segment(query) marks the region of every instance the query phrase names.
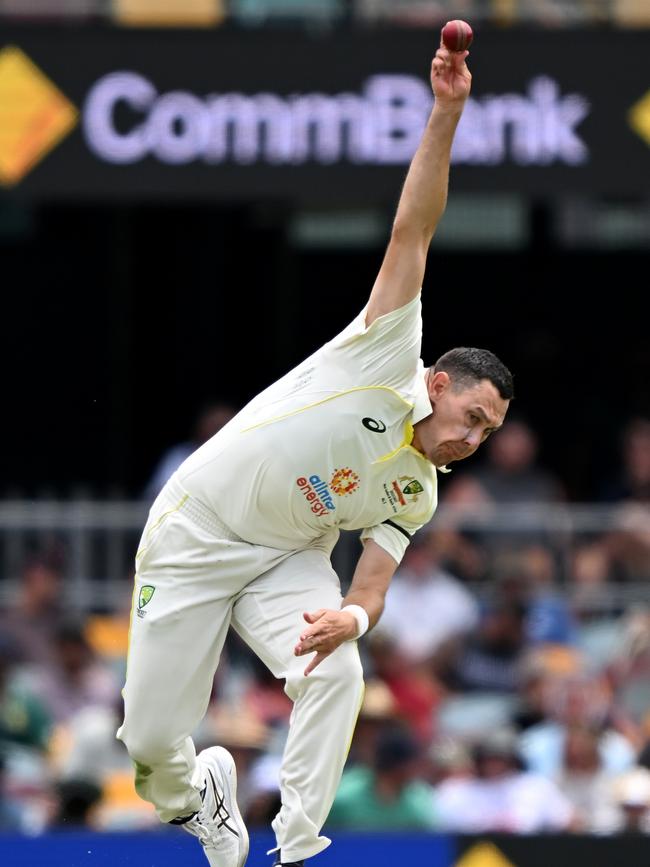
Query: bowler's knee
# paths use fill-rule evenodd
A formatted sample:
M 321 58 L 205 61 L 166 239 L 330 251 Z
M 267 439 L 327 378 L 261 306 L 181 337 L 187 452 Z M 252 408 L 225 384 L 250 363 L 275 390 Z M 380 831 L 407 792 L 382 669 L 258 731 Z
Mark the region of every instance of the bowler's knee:
M 346 642 L 338 647 L 334 652 L 327 657 L 305 678 L 304 670 L 310 660 L 306 657 L 299 657 L 299 666 L 294 666 L 287 683 L 289 693 L 317 685 L 325 686 L 329 690 L 340 694 L 344 693 L 351 698 L 360 695 L 363 689 L 363 671 L 356 643 Z
M 363 671 L 357 645 L 353 642 L 345 642 L 323 662 L 326 674 L 333 679 L 347 685 L 351 688 L 361 688 L 363 684 Z
M 126 723 L 118 730 L 117 737 L 123 742 L 132 761 L 137 764 L 149 766 L 154 766 L 164 760 L 174 750 L 170 741 L 162 732 L 148 731 L 134 728 Z

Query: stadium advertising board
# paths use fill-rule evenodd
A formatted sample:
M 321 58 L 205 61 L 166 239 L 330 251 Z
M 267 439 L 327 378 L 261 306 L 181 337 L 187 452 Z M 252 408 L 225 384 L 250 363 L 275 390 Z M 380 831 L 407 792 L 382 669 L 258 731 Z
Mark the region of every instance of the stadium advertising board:
M 37 198 L 206 198 L 217 200 L 306 197 L 327 202 L 380 202 L 393 199 L 419 139 L 433 101 L 427 75 L 435 34 L 419 31 L 346 33 L 315 37 L 295 32 L 204 32 L 56 31 L 56 36 L 32 29 L 0 33 L 0 185 Z M 546 193 L 600 193 L 625 196 L 646 194 L 650 167 L 650 53 L 642 51 L 643 33 L 503 32 L 479 33 L 470 59 L 475 84 L 456 137 L 452 156 L 455 190 Z M 613 54 L 627 59 L 613 74 L 605 59 Z
M 613 863 L 634 867 L 647 867 L 647 846 L 642 835 L 613 836 L 559 835 L 490 835 L 479 837 L 401 833 L 361 834 L 333 832 L 334 844 L 318 857 L 321 867 L 356 867 L 370 863 L 375 867 L 393 867 L 397 863 L 425 865 L 429 867 L 548 867 L 574 867 L 578 864 L 608 867 Z M 199 846 L 189 836 L 176 833 L 145 832 L 96 834 L 88 831 L 71 831 L 33 837 L 0 835 L 0 858 L 10 867 L 33 867 L 44 863 L 51 867 L 120 867 L 135 864 L 154 864 L 158 867 L 174 867 L 180 863 L 187 867 L 204 867 L 205 858 Z M 269 859 L 265 852 L 276 843 L 270 834 L 254 832 L 251 837 L 250 867 L 268 867 Z

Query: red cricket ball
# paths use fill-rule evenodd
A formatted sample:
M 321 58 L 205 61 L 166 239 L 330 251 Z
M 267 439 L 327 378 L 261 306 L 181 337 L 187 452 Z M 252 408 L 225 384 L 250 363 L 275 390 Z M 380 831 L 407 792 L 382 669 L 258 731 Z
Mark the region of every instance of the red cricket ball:
M 452 51 L 463 51 L 469 48 L 473 39 L 473 33 L 472 29 L 468 23 L 459 19 L 448 22 L 442 29 L 442 39 L 446 48 Z

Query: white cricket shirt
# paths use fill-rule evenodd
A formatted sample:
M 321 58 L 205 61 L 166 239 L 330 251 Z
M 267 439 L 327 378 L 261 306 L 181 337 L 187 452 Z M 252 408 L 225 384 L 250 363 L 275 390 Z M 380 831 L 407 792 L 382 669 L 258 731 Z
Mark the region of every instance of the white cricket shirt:
M 437 503 L 437 480 L 434 465 L 411 446 L 414 424 L 432 413 L 420 358 L 422 326 L 420 297 L 365 326 L 365 309 L 346 329 L 293 370 L 258 395 L 221 430 L 183 463 L 174 477 L 186 491 L 212 509 L 222 521 L 247 542 L 289 550 L 315 546 L 331 549 L 340 529 L 363 529 L 362 538 L 372 538 L 399 563 L 413 533 L 431 518 Z

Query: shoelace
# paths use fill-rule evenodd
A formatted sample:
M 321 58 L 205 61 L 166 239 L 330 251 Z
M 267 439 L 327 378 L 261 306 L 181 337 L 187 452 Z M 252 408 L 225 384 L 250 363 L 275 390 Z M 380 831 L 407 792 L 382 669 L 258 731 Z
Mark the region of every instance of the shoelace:
M 186 831 L 195 834 L 203 846 L 217 847 L 219 842 L 223 839 L 223 833 L 221 829 L 225 828 L 239 838 L 239 832 L 230 823 L 231 817 L 225 805 L 225 794 L 217 786 L 212 772 L 208 770 L 209 781 L 216 806 L 211 817 L 213 821 L 217 820 L 216 829 L 212 830 L 204 824 L 201 818 L 201 813 L 207 809 L 206 801 L 207 797 L 207 784 L 202 793 L 203 806 L 200 812 L 183 824 Z
M 203 847 L 214 844 L 213 836 L 208 829 L 203 823 L 198 815 L 197 816 L 189 820 L 181 826 L 188 832 L 196 835 Z

